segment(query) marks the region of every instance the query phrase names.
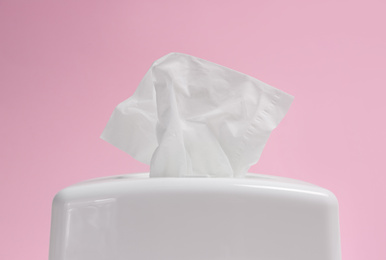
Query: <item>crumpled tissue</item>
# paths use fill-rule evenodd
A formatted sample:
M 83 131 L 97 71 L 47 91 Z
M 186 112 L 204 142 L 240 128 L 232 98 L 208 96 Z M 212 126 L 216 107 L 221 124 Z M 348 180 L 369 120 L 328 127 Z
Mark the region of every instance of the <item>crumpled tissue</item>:
M 126 152 L 139 161 L 150 165 L 150 177 L 243 177 L 251 165 L 257 163 L 271 132 L 283 118 L 291 105 L 293 97 L 282 91 L 245 74 L 199 58 L 179 53 L 171 53 L 154 62 L 140 83 L 134 94 L 116 107 L 102 134 L 101 138 Z

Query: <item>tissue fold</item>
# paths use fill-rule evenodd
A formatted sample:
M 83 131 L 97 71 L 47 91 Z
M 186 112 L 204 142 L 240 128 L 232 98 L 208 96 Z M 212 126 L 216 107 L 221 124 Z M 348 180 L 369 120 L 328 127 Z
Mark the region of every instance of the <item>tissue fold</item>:
M 272 130 L 278 125 L 290 107 L 293 97 L 286 93 L 247 75 L 205 60 L 185 54 L 171 53 L 155 61 L 140 83 L 133 96 L 119 104 L 114 111 L 102 134 L 101 138 L 126 152 L 138 160 L 150 165 L 150 177 L 243 177 L 250 167 L 257 162 Z

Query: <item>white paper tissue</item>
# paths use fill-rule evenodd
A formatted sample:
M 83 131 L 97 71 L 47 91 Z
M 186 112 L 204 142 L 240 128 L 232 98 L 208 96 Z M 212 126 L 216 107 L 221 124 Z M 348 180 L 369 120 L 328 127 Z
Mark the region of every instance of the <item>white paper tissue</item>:
M 139 85 L 134 95 L 117 106 L 101 136 L 101 138 L 128 153 L 136 159 L 150 165 L 150 177 L 243 177 L 251 165 L 257 163 L 270 134 L 282 119 L 290 107 L 293 97 L 286 93 L 247 75 L 205 60 L 185 54 L 171 53 L 155 61 Z

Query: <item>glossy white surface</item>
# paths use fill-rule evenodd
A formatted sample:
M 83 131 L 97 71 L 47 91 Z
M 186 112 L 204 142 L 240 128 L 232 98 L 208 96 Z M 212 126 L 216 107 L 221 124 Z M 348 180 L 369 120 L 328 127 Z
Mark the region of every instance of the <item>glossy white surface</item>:
M 148 178 L 147 174 L 130 174 L 86 181 L 69 187 L 59 192 L 53 202 L 49 260 L 129 260 L 250 260 L 254 259 L 269 260 L 340 260 L 340 242 L 337 200 L 332 193 L 322 188 L 306 183 L 289 179 L 248 173 L 247 178 Z

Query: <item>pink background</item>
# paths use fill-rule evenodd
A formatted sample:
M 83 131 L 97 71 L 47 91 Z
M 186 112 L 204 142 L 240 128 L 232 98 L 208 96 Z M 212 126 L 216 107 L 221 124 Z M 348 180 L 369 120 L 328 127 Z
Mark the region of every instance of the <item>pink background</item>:
M 65 187 L 83 180 L 102 176 L 147 171 L 149 166 L 141 164 L 111 145 L 98 139 L 111 113 L 116 105 L 131 95 L 153 61 L 170 52 L 182 52 L 206 59 L 254 76 L 295 96 L 295 100 L 287 116 L 272 135 L 258 165 L 252 167 L 251 171 L 300 179 L 329 189 L 335 193 L 340 203 L 341 236 L 343 259 L 386 259 L 385 161 L 386 64 L 385 1 L 309 1 L 303 0 L 283 1 L 211 1 L 205 0 L 185 1 L 15 1 L 0 0 L 0 104 L 1 108 L 0 185 L 1 206 L 0 211 L 0 259 L 48 259 L 51 202 L 56 192 Z

